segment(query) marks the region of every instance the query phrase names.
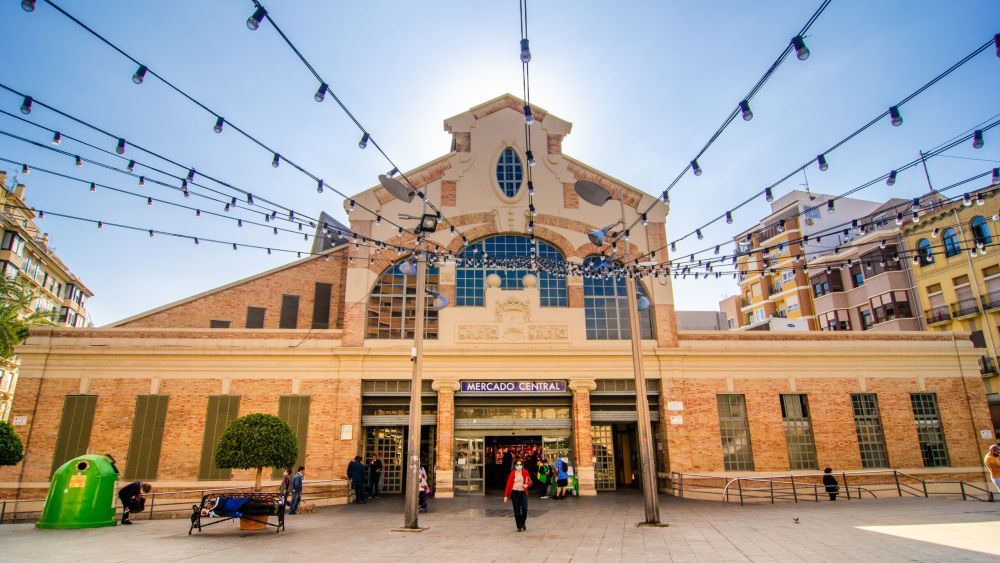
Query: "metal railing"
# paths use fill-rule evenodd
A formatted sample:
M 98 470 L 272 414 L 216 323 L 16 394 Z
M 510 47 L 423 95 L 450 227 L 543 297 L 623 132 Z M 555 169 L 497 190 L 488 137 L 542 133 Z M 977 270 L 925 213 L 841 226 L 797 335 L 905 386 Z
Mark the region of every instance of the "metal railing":
M 996 291 L 993 291 L 982 294 L 981 297 L 982 303 L 984 310 L 990 310 L 1000 308 L 1000 290 Z
M 144 512 L 134 514 L 133 518 L 153 519 L 159 517 L 174 517 L 179 513 L 190 513 L 192 505 L 198 505 L 205 494 L 219 494 L 255 491 L 255 486 L 242 486 L 240 487 L 212 487 L 156 492 L 145 494 L 147 500 Z M 39 519 L 46 499 L 6 499 L 0 499 L 0 523 L 30 522 Z M 349 485 L 345 479 L 308 481 L 303 482 L 302 502 L 337 498 L 347 498 Z M 121 509 L 116 491 L 114 498 L 115 513 L 119 515 Z M 261 491 L 278 491 L 279 485 L 262 486 Z
M 997 364 L 991 356 L 982 356 L 980 359 L 980 374 L 985 375 L 993 374 L 997 373 Z
M 770 502 L 816 502 L 829 497 L 822 480 L 824 473 L 793 474 L 765 477 L 736 477 L 672 473 L 672 491 L 677 496 L 683 498 L 685 494 L 708 496 L 721 495 L 724 504 L 738 500 L 741 506 L 747 503 Z M 994 503 L 999 495 L 985 487 L 959 480 L 925 480 L 896 470 L 844 471 L 832 474 L 838 479 L 838 495 L 849 500 L 890 496 L 911 496 L 928 498 L 932 496 L 956 496 L 964 500 L 974 500 Z
M 925 317 L 928 323 L 930 324 L 947 321 L 951 319 L 951 314 L 947 306 L 941 306 L 937 307 L 934 307 L 925 311 Z
M 952 314 L 954 318 L 977 314 L 980 312 L 979 308 L 979 304 L 977 300 L 973 298 L 965 298 L 957 301 L 951 304 Z

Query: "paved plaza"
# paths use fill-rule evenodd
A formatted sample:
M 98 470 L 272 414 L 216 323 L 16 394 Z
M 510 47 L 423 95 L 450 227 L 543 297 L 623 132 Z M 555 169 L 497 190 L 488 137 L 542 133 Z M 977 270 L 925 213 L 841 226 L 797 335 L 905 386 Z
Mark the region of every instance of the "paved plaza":
M 402 522 L 402 498 L 383 498 L 365 505 L 321 507 L 313 513 L 288 517 L 286 532 L 242 532 L 228 523 L 187 536 L 188 519 L 137 521 L 134 526 L 85 530 L 37 530 L 30 524 L 0 525 L 0 558 L 4 561 L 177 561 L 195 559 L 218 561 L 535 561 L 809 561 L 854 560 L 917 561 L 1000 560 L 1000 504 L 938 499 L 896 498 L 883 500 L 724 507 L 721 503 L 661 497 L 661 511 L 667 528 L 639 528 L 634 525 L 643 515 L 642 496 L 631 492 L 560 501 L 531 500 L 527 533 L 516 533 L 509 506 L 496 497 L 432 500 L 430 513 L 420 515 L 420 525 L 430 528 L 421 533 L 393 532 Z

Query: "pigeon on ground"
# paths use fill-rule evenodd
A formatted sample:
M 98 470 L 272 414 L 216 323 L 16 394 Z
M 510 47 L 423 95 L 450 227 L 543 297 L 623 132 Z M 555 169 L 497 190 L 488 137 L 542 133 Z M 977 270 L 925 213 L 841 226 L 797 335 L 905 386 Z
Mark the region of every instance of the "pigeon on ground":
M 800 523 L 799 522 L 799 518 L 796 516 L 793 517 L 793 522 L 796 524 Z

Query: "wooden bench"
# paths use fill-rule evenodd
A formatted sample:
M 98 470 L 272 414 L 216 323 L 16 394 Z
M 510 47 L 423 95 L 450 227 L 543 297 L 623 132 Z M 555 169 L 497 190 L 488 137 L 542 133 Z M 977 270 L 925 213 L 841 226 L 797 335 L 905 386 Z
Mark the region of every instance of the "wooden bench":
M 189 529 L 189 536 L 196 527 L 201 532 L 202 528 L 239 518 L 246 518 L 276 528 L 276 533 L 280 533 L 285 527 L 285 512 L 287 504 L 287 498 L 285 494 L 272 492 L 243 492 L 245 493 L 223 494 L 217 493 L 204 495 L 199 505 L 192 505 L 191 525 Z M 220 507 L 220 498 L 225 505 L 225 499 L 238 500 L 246 499 L 249 506 L 245 512 L 242 506 L 238 511 L 231 513 L 220 512 L 225 507 Z M 201 514 L 209 505 L 214 506 L 207 515 Z M 277 516 L 277 523 L 269 523 L 269 516 Z M 214 521 L 203 524 L 202 519 L 210 519 Z

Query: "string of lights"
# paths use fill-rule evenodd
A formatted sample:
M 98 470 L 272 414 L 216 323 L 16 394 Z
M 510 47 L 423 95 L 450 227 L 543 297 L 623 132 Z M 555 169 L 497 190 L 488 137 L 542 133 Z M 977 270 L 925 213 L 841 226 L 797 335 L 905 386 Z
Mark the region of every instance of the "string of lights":
M 660 194 L 663 203 L 669 203 L 669 193 L 685 176 L 689 171 L 698 177 L 703 173 L 698 161 L 730 125 L 739 114 L 744 121 L 749 121 L 754 117 L 749 104 L 788 56 L 794 51 L 798 60 L 805 61 L 811 54 L 804 41 L 807 32 L 830 4 L 830 0 L 824 0 L 801 29 L 784 48 L 777 58 L 750 90 L 727 116 L 719 127 L 696 154 L 689 164 L 684 166 L 677 175 Z M 634 221 L 615 236 L 611 238 L 611 242 L 616 242 L 640 222 L 645 220 L 656 204 L 655 200 Z
M 426 193 L 415 185 L 390 157 L 367 128 L 360 121 L 312 65 L 278 25 L 273 16 L 258 0 L 251 0 L 256 8 L 247 21 L 247 27 L 252 31 L 256 31 L 265 20 L 269 20 L 271 25 L 281 38 L 319 83 L 319 87 L 314 95 L 315 102 L 322 103 L 328 94 L 358 129 L 361 135 L 358 145 L 360 149 L 365 149 L 369 143 L 377 150 L 392 167 L 389 176 L 393 176 L 396 171 L 416 193 L 421 199 L 435 214 L 438 220 L 444 222 L 454 234 L 458 229 L 430 199 Z M 350 205 L 356 204 L 352 198 Z
M 522 69 L 522 93 L 524 101 L 524 116 L 525 155 L 527 161 L 526 178 L 528 197 L 528 207 L 529 215 L 527 229 L 532 241 L 534 241 L 534 218 L 538 215 L 534 202 L 535 191 L 532 176 L 532 170 L 536 163 L 532 150 L 531 125 L 535 122 L 530 100 L 530 63 L 531 59 L 530 42 L 528 36 L 528 21 L 527 0 L 519 0 L 520 38 L 519 42 L 520 50 L 519 57 Z
M 734 215 L 736 211 L 753 202 L 763 195 L 767 203 L 774 199 L 772 190 L 816 163 L 821 171 L 826 171 L 829 166 L 827 156 L 888 116 L 893 126 L 899 126 L 903 122 L 900 108 L 986 50 L 995 41 L 991 39 L 927 82 L 893 105 L 816 156 L 797 167 L 776 181 L 737 204 L 718 216 L 713 218 L 699 227 L 686 234 L 671 239 L 674 244 L 693 236 L 702 239 L 704 229 L 724 219 L 727 224 L 732 224 Z
M 384 221 L 396 227 L 400 233 L 406 232 L 405 228 L 388 218 L 384 218 L 368 207 L 358 203 L 336 187 L 326 184 L 322 178 L 290 159 L 284 154 L 237 125 L 223 117 L 221 113 L 213 110 L 163 76 L 150 68 L 61 7 L 52 0 L 44 0 L 45 3 L 124 57 L 139 66 L 132 79 L 135 84 L 142 84 L 147 76 L 153 76 L 204 111 L 212 115 L 215 120 L 214 131 L 220 134 L 226 125 L 256 145 L 272 155 L 271 165 L 276 168 L 283 162 L 289 165 L 315 182 L 317 187 L 317 192 L 322 193 L 327 189 L 350 201 L 349 212 L 358 207 L 378 218 L 378 222 Z M 29 114 L 34 99 L 26 95 L 22 104 L 22 113 Z M 116 150 L 121 147 L 123 152 L 127 144 L 123 137 L 117 137 L 118 143 Z M 444 251 L 448 250 L 433 240 L 427 242 Z M 39 103 L 51 111 L 51 107 Z
M 975 148 L 978 142 L 978 147 L 982 147 L 983 133 L 995 127 L 1000 124 L 1000 120 L 996 120 L 976 130 L 972 133 L 961 136 L 929 152 L 925 153 L 919 158 L 912 160 L 905 164 L 892 169 L 888 172 L 831 198 L 826 202 L 827 212 L 832 214 L 835 210 L 835 202 L 884 181 L 890 187 L 895 184 L 896 177 L 899 173 L 919 165 L 971 139 Z M 760 228 L 761 231 L 772 227 L 782 228 L 784 221 L 803 215 L 807 210 L 803 209 L 787 217 L 782 218 Z M 644 256 L 652 256 L 669 246 L 672 251 L 676 251 L 676 241 L 672 241 L 667 245 L 662 246 L 643 255 Z M 716 244 L 715 247 L 736 243 L 732 238 L 726 241 Z M 693 252 L 692 255 L 696 255 L 712 250 L 712 246 Z M 671 262 L 677 261 L 672 258 Z

